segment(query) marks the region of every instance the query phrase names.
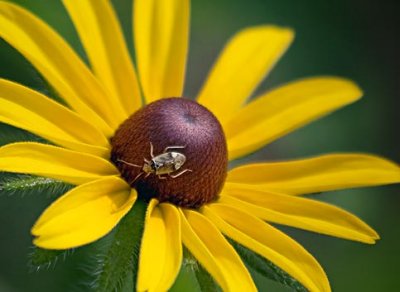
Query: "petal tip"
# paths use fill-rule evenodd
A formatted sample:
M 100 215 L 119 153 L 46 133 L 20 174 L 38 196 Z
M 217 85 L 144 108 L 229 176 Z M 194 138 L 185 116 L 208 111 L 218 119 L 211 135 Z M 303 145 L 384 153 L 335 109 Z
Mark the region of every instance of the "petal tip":
M 373 239 L 369 242 L 365 242 L 367 243 L 365 244 L 374 245 L 377 243 L 377 240 Z
M 381 239 L 380 235 L 374 230 L 371 231 L 373 231 L 373 235 L 371 235 L 371 239 L 375 242 L 372 243 L 374 244 Z
M 33 244 L 37 247 L 42 249 L 51 250 L 65 250 L 76 247 L 78 246 L 72 246 L 70 247 L 64 246 L 61 244 L 58 245 L 53 243 L 49 243 L 49 242 L 45 237 L 44 239 L 41 237 L 37 237 L 33 239 Z
M 36 222 L 35 224 L 31 229 L 30 234 L 31 232 L 31 235 L 36 237 L 39 236 L 38 228 Z
M 375 236 L 372 235 L 368 236 L 364 236 L 362 239 L 361 237 L 357 239 L 354 240 L 358 242 L 361 243 L 371 245 L 372 245 L 376 244 L 379 239 L 379 236 L 377 235 Z
M 53 249 L 44 243 L 43 242 L 42 238 L 40 237 L 35 237 L 33 240 L 34 247 L 35 246 L 39 248 L 48 249 Z
M 37 238 L 41 235 L 41 228 L 45 222 L 43 222 L 42 218 L 42 214 L 36 221 L 33 226 L 32 226 L 30 231 L 31 235 Z
M 343 81 L 348 83 L 349 89 L 350 87 L 353 92 L 354 98 L 354 100 L 359 100 L 364 94 L 364 93 L 360 86 L 355 82 L 351 80 L 345 79 L 343 79 Z
M 325 76 L 327 77 L 322 76 L 322 78 L 330 79 L 332 82 L 336 82 L 338 88 L 342 88 L 343 92 L 347 93 L 349 97 L 352 101 L 356 101 L 360 99 L 364 94 L 364 93 L 360 86 L 354 81 L 350 79 L 342 77 L 334 76 Z
M 295 31 L 293 28 L 284 26 L 265 24 L 266 25 L 255 26 L 246 28 L 241 32 L 256 31 L 262 31 L 265 33 L 273 33 L 282 37 L 282 39 L 286 39 L 288 43 L 292 42 L 295 36 Z
M 292 42 L 295 37 L 295 30 L 293 28 L 289 27 L 275 27 L 278 29 Z

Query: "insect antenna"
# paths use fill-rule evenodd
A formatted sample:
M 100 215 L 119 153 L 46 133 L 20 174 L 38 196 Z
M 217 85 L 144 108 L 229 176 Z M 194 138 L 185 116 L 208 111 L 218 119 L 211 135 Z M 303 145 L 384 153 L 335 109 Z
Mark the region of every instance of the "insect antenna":
M 135 164 L 133 164 L 129 162 L 125 161 L 121 159 L 117 159 L 118 162 L 121 162 L 125 164 L 133 167 L 142 168 L 142 166 Z
M 168 146 L 164 149 L 163 153 L 165 153 L 170 150 L 173 149 L 182 149 L 186 148 L 186 144 L 185 146 L 179 146 L 175 145 L 177 146 Z

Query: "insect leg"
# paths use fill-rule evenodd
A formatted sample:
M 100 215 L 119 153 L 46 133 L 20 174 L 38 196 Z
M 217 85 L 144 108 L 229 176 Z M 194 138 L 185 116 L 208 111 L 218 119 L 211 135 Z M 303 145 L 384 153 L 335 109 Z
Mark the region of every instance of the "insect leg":
M 161 176 L 163 175 L 158 175 L 158 178 L 162 180 L 164 180 L 168 178 Z
M 129 183 L 132 184 L 144 173 L 142 172 L 140 172 L 134 179 L 134 180 Z
M 163 154 L 164 152 L 165 154 L 168 150 L 173 149 L 183 149 L 187 146 L 167 146 L 164 150 Z
M 172 178 L 176 178 L 187 172 L 192 172 L 192 170 L 188 169 L 186 169 L 174 175 L 170 174 L 168 175 Z
M 121 162 L 127 165 L 135 167 L 142 168 L 142 166 L 135 164 L 130 163 L 121 159 L 117 159 L 118 162 Z
M 153 150 L 154 150 L 152 142 L 150 142 L 150 152 L 151 158 L 154 158 Z

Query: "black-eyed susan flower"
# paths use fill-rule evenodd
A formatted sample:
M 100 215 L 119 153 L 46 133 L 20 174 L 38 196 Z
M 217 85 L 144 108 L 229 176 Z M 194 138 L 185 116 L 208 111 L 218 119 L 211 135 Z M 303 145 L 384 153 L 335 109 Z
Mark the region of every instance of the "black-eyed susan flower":
M 50 144 L 22 142 L 0 147 L 0 171 L 31 174 L 57 179 L 77 186 L 52 204 L 40 217 L 32 229 L 35 245 L 47 249 L 68 249 L 94 242 L 109 233 L 130 210 L 138 199 L 148 202 L 140 254 L 136 289 L 140 291 L 166 291 L 174 283 L 182 262 L 182 245 L 186 247 L 225 291 L 256 291 L 253 280 L 228 238 L 253 251 L 280 267 L 311 291 L 330 291 L 328 279 L 318 262 L 300 245 L 267 222 L 282 224 L 342 238 L 372 244 L 379 238 L 378 234 L 360 219 L 337 207 L 302 197 L 306 194 L 349 188 L 395 183 L 400 182 L 400 169 L 396 164 L 379 157 L 363 154 L 334 154 L 299 160 L 268 163 L 253 163 L 228 170 L 228 161 L 244 156 L 304 125 L 360 98 L 363 92 L 352 82 L 338 77 L 318 77 L 299 80 L 267 92 L 247 103 L 249 97 L 292 42 L 294 32 L 287 28 L 266 25 L 248 28 L 235 35 L 226 45 L 195 101 L 182 98 L 188 45 L 189 23 L 189 0 L 135 0 L 134 5 L 134 34 L 138 76 L 132 63 L 115 13 L 108 0 L 63 0 L 64 4 L 76 28 L 90 63 L 89 68 L 56 32 L 33 14 L 14 4 L 0 1 L 0 36 L 28 59 L 67 104 L 61 105 L 40 93 L 10 81 L 0 79 L 0 121 L 31 132 L 48 140 Z

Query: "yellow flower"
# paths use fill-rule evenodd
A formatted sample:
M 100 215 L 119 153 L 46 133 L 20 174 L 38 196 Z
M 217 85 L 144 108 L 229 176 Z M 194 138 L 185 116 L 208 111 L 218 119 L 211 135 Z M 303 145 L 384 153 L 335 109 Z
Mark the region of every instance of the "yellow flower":
M 58 179 L 77 186 L 52 204 L 41 216 L 32 229 L 35 245 L 48 249 L 66 249 L 80 246 L 97 240 L 110 232 L 143 194 L 133 188 L 122 178 L 132 179 L 125 171 L 132 163 L 129 173 L 139 173 L 131 161 L 125 162 L 118 158 L 111 163 L 110 153 L 116 151 L 109 142 L 119 126 L 143 106 L 163 98 L 182 96 L 188 45 L 189 23 L 189 0 L 136 0 L 134 6 L 134 37 L 140 86 L 115 14 L 108 0 L 63 0 L 64 4 L 76 28 L 90 62 L 90 69 L 56 32 L 33 14 L 13 4 L 0 1 L 0 36 L 26 57 L 45 78 L 67 105 L 57 103 L 40 93 L 10 81 L 0 79 L 0 121 L 24 129 L 42 137 L 54 144 L 16 143 L 0 147 L 0 171 L 26 173 Z M 346 239 L 372 244 L 379 238 L 376 232 L 355 216 L 337 207 L 302 197 L 303 194 L 400 182 L 400 169 L 396 164 L 376 156 L 361 154 L 334 154 L 294 161 L 250 164 L 232 169 L 228 173 L 222 190 L 205 203 L 186 202 L 186 198 L 175 199 L 168 191 L 162 199 L 156 193 L 148 204 L 139 262 L 137 291 L 166 291 L 174 283 L 182 262 L 182 243 L 190 251 L 225 291 L 256 291 L 255 286 L 249 273 L 236 252 L 224 235 L 261 255 L 290 274 L 311 291 L 330 291 L 328 279 L 319 264 L 304 248 L 266 221 L 300 228 Z M 293 34 L 291 29 L 265 25 L 245 29 L 233 37 L 226 45 L 196 100 L 217 117 L 225 133 L 229 160 L 241 157 L 322 116 L 359 99 L 363 92 L 352 82 L 338 77 L 319 77 L 300 80 L 262 94 L 249 103 L 245 102 L 292 42 Z M 192 178 L 199 170 L 195 168 L 175 179 Z M 158 116 L 148 117 L 147 123 L 158 123 Z M 149 172 L 152 183 L 163 179 Z M 193 178 L 197 180 L 209 179 L 214 173 Z M 207 163 L 212 165 L 216 161 L 203 159 L 199 169 Z M 182 145 L 182 154 L 192 145 Z M 131 151 L 142 157 L 149 153 Z M 142 145 L 148 150 L 150 140 Z M 170 127 L 172 134 L 180 128 Z M 174 181 L 174 177 L 166 177 L 167 182 Z M 141 176 L 141 184 L 148 179 Z M 166 146 L 154 145 L 158 149 Z

